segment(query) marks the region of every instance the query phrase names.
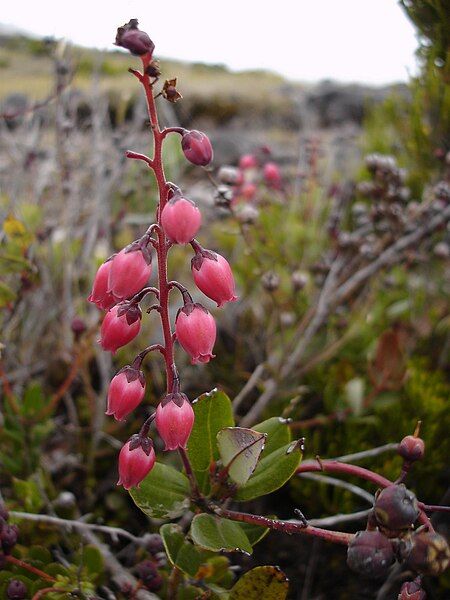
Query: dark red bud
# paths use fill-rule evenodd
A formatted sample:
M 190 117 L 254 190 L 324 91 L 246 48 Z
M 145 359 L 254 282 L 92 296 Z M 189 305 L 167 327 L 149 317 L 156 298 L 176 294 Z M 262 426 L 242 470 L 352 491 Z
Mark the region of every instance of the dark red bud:
M 138 29 L 138 19 L 131 19 L 128 23 L 118 28 L 115 43 L 115 45 L 128 49 L 133 54 L 139 56 L 147 54 L 151 56 L 154 50 L 155 46 L 151 39 L 149 38 L 148 34 Z
M 80 317 L 76 317 L 72 320 L 71 324 L 71 328 L 74 335 L 77 338 L 83 334 L 86 330 L 87 328 L 86 324 L 83 319 L 79 318 Z
M 422 459 L 424 455 L 425 450 L 425 446 L 424 442 L 421 438 L 410 435 L 404 437 L 400 443 L 398 448 L 398 452 L 406 461 L 413 462 Z
M 426 594 L 422 587 L 420 583 L 415 581 L 405 582 L 402 587 L 398 596 L 398 600 L 426 600 Z
M 151 560 L 145 560 L 138 564 L 136 568 L 138 577 L 143 583 L 146 588 L 152 591 L 157 591 L 162 585 L 163 581 L 161 575 L 159 574 L 155 565 Z
M 207 166 L 212 161 L 213 155 L 213 150 L 209 138 L 203 133 L 196 130 L 192 130 L 185 133 L 182 138 L 181 144 L 183 152 L 188 161 L 195 165 L 202 166 Z
M 26 598 L 27 594 L 27 587 L 21 580 L 11 579 L 6 590 L 6 595 L 9 600 L 22 600 Z
M 1 537 L 1 543 L 3 550 L 5 554 L 9 554 L 10 552 L 17 542 L 18 538 L 18 527 L 15 525 L 7 525 L 2 528 Z

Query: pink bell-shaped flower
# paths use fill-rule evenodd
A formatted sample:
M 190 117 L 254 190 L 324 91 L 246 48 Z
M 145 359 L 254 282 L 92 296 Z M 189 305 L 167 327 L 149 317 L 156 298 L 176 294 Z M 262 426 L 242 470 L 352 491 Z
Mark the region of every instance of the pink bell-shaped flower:
M 273 162 L 269 162 L 264 165 L 263 172 L 266 183 L 271 187 L 279 189 L 281 186 L 282 181 L 281 176 L 280 170 L 277 164 Z
M 240 157 L 239 164 L 239 169 L 244 170 L 258 167 L 258 162 L 257 158 L 253 155 L 249 154 L 245 154 Z
M 203 133 L 195 130 L 185 132 L 182 138 L 181 143 L 182 150 L 187 160 L 195 165 L 202 166 L 207 166 L 212 161 L 213 155 L 213 150 L 209 138 Z
M 195 244 L 196 254 L 192 259 L 191 266 L 193 277 L 196 285 L 204 294 L 216 302 L 219 307 L 228 302 L 236 301 L 235 288 L 234 278 L 228 261 L 221 255 L 211 251 L 203 249 L 197 244 Z
M 134 243 L 123 249 L 114 257 L 110 271 L 108 281 L 108 291 L 117 298 L 122 300 L 131 297 L 140 291 L 146 284 L 152 272 L 151 257 L 150 253 L 146 249 L 139 248 L 138 244 Z
M 122 485 L 127 491 L 132 487 L 138 487 L 142 481 L 152 469 L 155 463 L 156 458 L 152 441 L 148 438 L 143 438 L 138 433 L 125 443 L 120 452 L 118 461 L 119 479 L 116 485 Z
M 109 276 L 114 256 L 106 261 L 99 267 L 95 276 L 91 293 L 88 298 L 88 301 L 94 303 L 100 309 L 107 310 L 113 306 L 117 301 L 114 297 L 108 290 L 108 284 Z
M 156 425 L 159 435 L 165 443 L 165 450 L 175 450 L 180 447 L 185 449 L 193 426 L 194 420 L 194 412 L 187 396 L 183 393 L 175 391 L 164 398 L 158 406 L 156 410 Z
M 200 304 L 187 303 L 179 311 L 176 319 L 175 328 L 176 336 L 180 344 L 183 348 L 191 357 L 192 364 L 207 363 L 212 358 L 214 358 L 213 349 L 216 338 L 216 324 L 214 319 L 210 312 Z
M 127 344 L 137 336 L 140 330 L 141 320 L 141 312 L 138 306 L 129 307 L 124 303 L 113 307 L 108 311 L 103 320 L 100 331 L 100 343 L 103 349 L 114 353 L 119 348 Z
M 144 397 L 145 393 L 145 378 L 143 372 L 129 365 L 122 368 L 112 379 L 109 387 L 107 401 L 107 415 L 113 415 L 116 420 L 121 421 L 139 405 Z
M 161 222 L 165 233 L 171 242 L 179 244 L 185 244 L 190 242 L 196 235 L 201 225 L 201 213 L 197 206 L 191 201 L 179 195 L 174 195 L 165 206 L 161 214 Z

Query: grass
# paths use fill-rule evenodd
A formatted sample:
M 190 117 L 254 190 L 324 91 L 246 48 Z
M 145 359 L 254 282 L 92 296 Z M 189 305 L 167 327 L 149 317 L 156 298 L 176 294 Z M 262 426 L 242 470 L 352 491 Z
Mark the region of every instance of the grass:
M 209 96 L 222 97 L 232 97 L 234 101 L 249 100 L 256 102 L 264 102 L 276 95 L 282 95 L 283 87 L 288 84 L 284 78 L 274 73 L 259 71 L 232 72 L 222 65 L 193 64 L 161 59 L 162 78 L 178 77 L 180 91 L 187 96 L 201 95 L 204 99 Z M 0 40 L 0 101 L 13 93 L 25 94 L 33 101 L 39 100 L 51 92 L 53 85 L 53 61 L 43 42 L 22 37 L 12 37 Z M 76 88 L 87 91 L 93 86 L 93 74 L 98 75 L 99 88 L 105 92 L 127 96 L 134 94 L 136 90 L 135 82 L 126 71 L 131 66 L 139 66 L 139 60 L 121 51 L 102 51 L 71 46 L 66 48 L 60 42 L 54 50 L 58 53 L 63 52 L 74 66 L 76 73 L 74 83 Z

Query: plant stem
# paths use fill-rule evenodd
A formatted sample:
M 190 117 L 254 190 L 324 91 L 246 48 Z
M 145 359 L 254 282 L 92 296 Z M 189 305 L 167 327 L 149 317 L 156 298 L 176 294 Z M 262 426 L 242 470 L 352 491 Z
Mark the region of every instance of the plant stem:
M 348 545 L 354 537 L 353 534 L 335 531 L 327 530 L 300 523 L 294 522 L 271 519 L 263 516 L 229 510 L 224 508 L 217 508 L 214 512 L 221 517 L 240 522 L 252 524 L 289 534 L 303 534 L 323 539 L 327 541 L 344 545 Z
M 5 558 L 6 561 L 14 565 L 24 569 L 45 580 L 53 583 L 56 582 L 56 579 L 39 569 L 25 562 L 10 555 L 7 555 Z
M 143 85 L 146 97 L 149 117 L 153 135 L 153 157 L 148 164 L 153 169 L 159 192 L 159 202 L 156 215 L 158 227 L 157 231 L 158 243 L 156 248 L 158 263 L 158 274 L 160 315 L 164 339 L 165 351 L 164 355 L 166 370 L 167 392 L 171 392 L 173 381 L 173 372 L 174 354 L 172 333 L 168 310 L 169 288 L 167 274 L 167 261 L 168 241 L 161 226 L 161 214 L 167 201 L 169 188 L 165 176 L 162 155 L 162 147 L 164 136 L 160 129 L 152 87 L 149 76 L 145 72 L 145 63 L 144 71 L 138 78 Z
M 393 484 L 392 482 L 380 475 L 362 467 L 333 460 L 324 460 L 318 459 L 314 461 L 311 460 L 303 462 L 297 469 L 296 473 L 317 472 L 344 473 L 342 474 L 352 475 L 371 482 L 378 486 L 383 488 Z
M 171 393 L 175 380 L 176 370 L 174 360 L 174 340 L 169 317 L 169 299 L 170 289 L 175 286 L 182 291 L 184 296 L 183 286 L 167 279 L 167 254 L 170 246 L 161 224 L 161 214 L 167 202 L 171 187 L 166 180 L 162 157 L 162 147 L 165 136 L 171 131 L 182 133 L 176 128 L 171 128 L 161 131 L 159 124 L 153 91 L 149 76 L 145 72 L 145 63 L 144 72 L 137 77 L 144 87 L 154 142 L 153 153 L 153 158 L 147 162 L 153 171 L 156 179 L 159 193 L 159 202 L 156 217 L 158 227 L 156 229 L 158 243 L 156 248 L 158 263 L 159 305 L 159 313 L 161 321 L 164 339 L 164 356 L 166 372 L 167 393 Z M 193 498 L 199 498 L 201 494 L 187 454 L 184 448 L 178 448 L 187 475 L 190 482 Z
M 188 456 L 186 450 L 183 448 L 179 447 L 179 453 L 183 462 L 184 467 L 188 478 L 190 483 L 192 495 L 194 501 L 204 497 L 203 496 L 200 490 Z

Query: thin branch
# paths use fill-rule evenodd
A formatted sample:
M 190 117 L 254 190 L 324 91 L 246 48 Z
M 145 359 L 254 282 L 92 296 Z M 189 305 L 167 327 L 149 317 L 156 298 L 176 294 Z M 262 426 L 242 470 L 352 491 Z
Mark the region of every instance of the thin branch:
M 345 523 L 366 519 L 369 515 L 373 509 L 366 509 L 368 510 L 359 511 L 354 513 L 346 514 L 339 514 L 332 516 L 323 518 L 313 519 L 308 519 L 308 524 L 314 526 L 327 528 L 328 527 L 333 527 Z
M 11 555 L 8 555 L 3 558 L 9 563 L 21 568 L 49 582 L 56 582 L 56 580 L 53 576 L 49 575 L 41 570 Z
M 334 294 L 333 302 L 336 306 L 341 303 L 360 287 L 370 278 L 383 268 L 400 260 L 401 254 L 407 249 L 415 245 L 430 233 L 436 230 L 443 224 L 450 220 L 450 206 L 447 206 L 444 210 L 428 221 L 421 226 L 419 224 L 413 232 L 399 239 L 380 254 L 378 258 L 352 275 Z
M 81 532 L 90 531 L 97 531 L 111 536 L 115 541 L 119 537 L 124 537 L 134 543 L 141 545 L 144 543 L 142 538 L 136 536 L 121 528 L 107 526 L 88 523 L 78 520 L 71 520 L 40 514 L 35 514 L 15 511 L 11 511 L 10 514 L 12 518 L 20 519 L 53 525 L 71 530 L 77 530 Z
M 265 364 L 261 362 L 255 369 L 240 392 L 237 395 L 233 401 L 233 409 L 236 413 L 240 406 L 243 401 L 257 384 L 261 377 L 264 372 Z
M 332 460 L 343 462 L 345 463 L 358 461 L 363 459 L 377 456 L 390 451 L 397 451 L 398 447 L 398 443 L 389 443 L 384 445 L 356 453 L 341 456 L 333 458 Z
M 372 505 L 374 500 L 374 496 L 361 488 L 353 484 L 329 476 L 312 473 L 304 473 L 299 475 L 301 478 L 316 481 L 345 489 L 353 494 L 362 498 L 368 502 Z

